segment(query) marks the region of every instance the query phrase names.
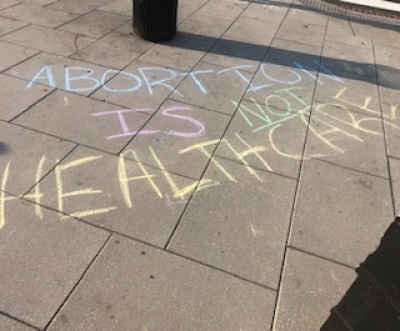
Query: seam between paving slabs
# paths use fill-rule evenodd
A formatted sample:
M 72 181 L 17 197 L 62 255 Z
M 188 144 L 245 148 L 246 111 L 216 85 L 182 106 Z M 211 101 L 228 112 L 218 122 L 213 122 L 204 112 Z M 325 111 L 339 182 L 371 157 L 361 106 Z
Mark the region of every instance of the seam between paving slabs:
M 0 315 L 2 315 L 15 321 L 25 325 L 29 327 L 34 329 L 35 330 L 40 331 L 40 329 L 32 325 L 27 322 L 20 319 L 5 312 L 1 311 L 0 310 Z
M 165 250 L 169 250 L 169 246 L 179 227 L 188 207 L 189 207 L 191 201 L 199 185 L 211 163 L 211 161 L 220 145 L 236 113 L 240 103 L 242 102 L 247 89 L 250 84 L 253 80 L 256 73 L 261 64 L 261 60 L 256 70 L 252 75 L 251 81 L 247 84 L 247 88 L 243 92 L 233 114 L 232 114 L 230 119 L 226 127 L 221 136 L 220 141 L 216 144 L 215 148 L 212 153 L 210 158 L 206 164 L 204 169 L 196 186 L 189 198 L 171 234 L 164 247 Z M 231 24 L 227 28 L 224 32 L 219 38 L 214 38 L 217 40 L 213 44 L 210 49 L 216 45 L 216 44 L 241 16 L 242 13 L 246 10 L 250 3 L 247 4 L 247 5 Z M 200 63 L 204 57 L 209 53 L 205 52 L 203 56 L 199 60 L 196 65 Z M 180 85 L 185 80 L 182 80 L 175 89 L 176 91 Z M 263 58 L 264 58 L 269 48 L 268 46 L 264 53 Z M 279 29 L 278 28 L 275 34 L 276 34 Z M 172 95 L 172 91 L 170 95 Z
M 284 252 L 279 279 L 278 292 L 276 297 L 275 304 L 271 326 L 271 330 L 273 330 L 277 320 L 277 316 L 281 293 L 284 273 L 286 266 L 287 255 L 289 242 L 293 228 L 294 222 L 295 212 L 300 192 L 300 188 L 302 175 L 305 161 L 304 156 L 306 148 L 309 132 L 311 117 L 313 109 L 311 111 L 306 131 L 300 164 L 294 197 L 293 200 L 291 214 L 285 243 L 285 247 Z M 320 48 L 319 64 L 321 61 L 324 47 L 328 24 L 329 20 L 326 21 L 325 27 L 325 31 L 321 49 Z M 316 79 L 312 98 L 311 103 L 314 103 L 315 99 L 316 88 L 319 77 L 320 71 L 318 71 Z
M 291 249 L 305 254 L 311 256 L 327 261 L 350 269 L 352 269 L 354 272 L 356 268 L 355 267 L 339 261 L 323 256 L 306 250 L 300 248 L 292 245 L 288 245 L 287 247 Z
M 114 234 L 110 233 L 107 239 L 100 249 L 96 254 L 92 260 L 85 269 L 84 271 L 67 296 L 65 298 L 59 307 L 50 319 L 50 320 L 45 327 L 44 330 L 48 330 L 47 329 L 68 300 L 82 281 L 85 276 L 88 272 L 91 267 L 95 262 L 100 255 L 104 250 L 107 245 L 110 241 L 113 235 Z
M 395 217 L 396 213 L 396 205 L 394 195 L 394 189 L 389 159 L 388 149 L 387 136 L 386 127 L 383 115 L 382 103 L 382 99 L 380 85 L 378 70 L 377 71 L 376 56 L 375 43 L 376 42 L 372 41 L 372 46 L 375 66 L 375 70 L 376 80 L 379 87 L 378 88 L 378 93 L 380 108 L 381 116 L 381 120 L 383 135 L 383 140 L 385 148 L 386 162 L 387 160 L 386 165 L 388 170 L 388 174 L 390 191 L 391 195 L 392 205 L 393 218 Z
M 83 223 L 89 226 L 102 230 L 111 234 L 114 234 L 142 244 L 173 255 L 209 268 L 223 273 L 252 284 L 260 287 L 266 289 L 277 292 L 277 289 L 268 286 L 249 279 L 243 277 L 234 273 L 219 268 L 214 266 L 195 259 L 181 254 L 173 251 L 165 250 L 164 248 L 131 236 L 125 234 L 114 230 L 110 230 L 99 225 L 94 224 L 87 221 L 83 219 L 72 216 L 65 212 L 61 212 L 55 208 L 31 201 L 19 196 L 14 195 L 7 192 L 3 191 L 13 197 L 17 198 L 30 204 L 39 206 L 46 210 L 58 213 L 58 214 L 69 217 L 69 221 Z

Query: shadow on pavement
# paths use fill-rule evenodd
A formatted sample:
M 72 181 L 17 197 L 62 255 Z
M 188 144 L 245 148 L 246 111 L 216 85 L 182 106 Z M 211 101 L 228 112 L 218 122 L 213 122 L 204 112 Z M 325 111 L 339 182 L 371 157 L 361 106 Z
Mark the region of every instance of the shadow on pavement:
M 2 154 L 6 154 L 10 151 L 9 150 L 8 146 L 4 143 L 3 144 L 0 140 L 0 155 Z
M 371 63 L 366 63 L 343 60 L 289 50 L 257 44 L 252 44 L 235 40 L 221 39 L 208 36 L 192 34 L 178 31 L 175 39 L 162 43 L 170 46 L 206 52 L 214 54 L 239 58 L 247 60 L 262 61 L 266 63 L 274 64 L 317 73 L 321 68 L 324 73 L 330 72 L 339 77 L 363 81 L 376 85 L 377 83 L 381 86 L 397 90 L 400 90 L 400 70 L 388 66 Z M 376 71 L 378 75 L 378 83 L 376 80 Z

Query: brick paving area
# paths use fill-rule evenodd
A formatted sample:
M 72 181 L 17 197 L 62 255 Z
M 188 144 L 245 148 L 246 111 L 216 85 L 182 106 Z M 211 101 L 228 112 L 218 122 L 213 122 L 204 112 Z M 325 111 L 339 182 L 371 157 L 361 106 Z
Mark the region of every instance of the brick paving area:
M 179 0 L 178 33 L 174 40 L 157 44 L 140 39 L 131 29 L 132 3 L 128 0 L 0 0 L 0 226 L 0 330 L 164 330 L 291 331 L 318 330 L 357 275 L 354 270 L 378 244 L 386 228 L 400 212 L 400 118 L 398 114 L 400 95 L 400 35 L 395 29 L 318 13 L 296 1 Z

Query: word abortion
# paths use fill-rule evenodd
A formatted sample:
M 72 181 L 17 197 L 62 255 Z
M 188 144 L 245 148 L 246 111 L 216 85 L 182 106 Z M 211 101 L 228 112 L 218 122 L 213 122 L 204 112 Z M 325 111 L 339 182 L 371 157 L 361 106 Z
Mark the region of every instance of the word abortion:
M 83 92 L 92 92 L 100 88 L 110 93 L 130 93 L 139 91 L 144 87 L 149 95 L 154 95 L 156 87 L 163 87 L 178 94 L 183 95 L 177 91 L 172 83 L 173 80 L 179 77 L 188 77 L 199 91 L 205 95 L 209 94 L 209 89 L 202 78 L 208 75 L 221 76 L 230 74 L 229 80 L 232 76 L 241 81 L 247 86 L 250 93 L 269 88 L 275 84 L 295 85 L 301 82 L 304 75 L 316 81 L 323 86 L 324 82 L 320 79 L 317 80 L 316 72 L 320 71 L 319 76 L 338 82 L 343 83 L 343 80 L 335 75 L 315 60 L 315 67 L 310 67 L 294 61 L 292 66 L 298 69 L 297 71 L 283 66 L 279 75 L 271 73 L 272 64 L 266 63 L 262 63 L 260 67 L 260 71 L 262 75 L 266 80 L 265 84 L 256 85 L 242 72 L 251 69 L 255 69 L 255 65 L 242 65 L 230 67 L 221 70 L 209 69 L 195 70 L 188 72 L 181 72 L 161 67 L 142 67 L 138 68 L 136 73 L 112 69 L 108 69 L 103 72 L 100 79 L 95 78 L 95 71 L 89 68 L 69 66 L 64 66 L 64 86 L 59 86 L 59 82 L 56 81 L 53 66 L 45 66 L 40 69 L 28 83 L 27 88 L 31 88 L 36 83 L 41 82 L 54 88 L 61 87 L 65 90 L 78 93 Z M 124 85 L 126 81 L 130 81 L 130 86 L 125 86 L 123 88 L 111 87 L 109 83 L 110 78 L 117 79 L 114 77 L 121 77 L 124 81 Z M 291 78 L 286 79 L 282 79 L 288 72 Z M 153 78 L 162 76 L 162 78 Z

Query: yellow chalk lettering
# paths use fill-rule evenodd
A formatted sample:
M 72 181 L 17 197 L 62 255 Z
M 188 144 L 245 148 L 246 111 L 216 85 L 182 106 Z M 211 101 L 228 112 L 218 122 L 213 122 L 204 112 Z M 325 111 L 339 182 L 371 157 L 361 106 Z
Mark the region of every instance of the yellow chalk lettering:
M 125 202 L 128 208 L 132 208 L 132 203 L 129 182 L 139 180 L 143 180 L 141 179 L 147 180 L 151 187 L 156 193 L 159 198 L 163 198 L 163 195 L 153 179 L 154 175 L 150 175 L 146 168 L 143 165 L 138 158 L 135 151 L 131 150 L 128 150 L 120 155 L 118 165 L 118 174 L 119 182 L 122 194 Z M 129 177 L 127 173 L 125 161 L 125 156 L 128 154 L 132 154 L 133 159 L 136 161 L 141 171 L 144 175 Z
M 56 185 L 58 206 L 59 212 L 62 213 L 64 212 L 64 198 L 77 196 L 84 195 L 91 195 L 98 194 L 102 193 L 102 190 L 95 190 L 92 188 L 87 188 L 85 189 L 67 192 L 64 192 L 64 187 L 62 179 L 62 171 L 64 171 L 71 168 L 80 166 L 85 164 L 102 158 L 102 156 L 89 156 L 91 157 L 86 157 L 63 164 L 56 166 L 55 171 Z M 109 207 L 109 208 L 89 210 L 79 212 L 71 213 L 70 216 L 77 217 L 83 217 L 105 213 L 118 208 L 115 207 Z M 68 217 L 67 215 L 63 218 Z
M 211 140 L 213 141 L 208 141 L 190 146 L 185 149 L 179 151 L 179 155 L 184 154 L 190 151 L 194 150 L 198 150 L 202 153 L 219 169 L 230 181 L 237 182 L 237 180 L 209 153 L 205 148 L 206 147 L 217 144 L 221 141 L 219 140 Z
M 274 140 L 274 136 L 275 132 L 278 128 L 282 126 L 282 124 L 280 124 L 275 126 L 270 130 L 269 135 L 269 141 L 272 148 L 277 154 L 283 157 L 290 159 L 296 160 L 300 160 L 304 159 L 305 160 L 326 156 L 327 155 L 320 154 L 316 154 L 308 156 L 306 155 L 296 154 L 292 154 L 286 153 L 279 148 L 278 147 Z
M 4 227 L 6 222 L 5 213 L 5 202 L 17 199 L 17 197 L 6 197 L 6 191 L 5 193 L 6 186 L 8 179 L 9 176 L 10 162 L 8 162 L 3 174 L 1 182 L 0 191 L 0 230 Z
M 381 119 L 380 118 L 370 117 L 366 117 L 359 120 L 357 120 L 352 112 L 342 105 L 332 104 L 327 104 L 321 103 L 316 106 L 315 110 L 320 113 L 326 116 L 339 122 L 349 126 L 355 129 L 366 133 L 379 136 L 383 135 L 379 132 L 378 132 L 371 130 L 365 128 L 361 126 L 362 123 L 367 122 L 376 122 L 380 123 Z M 323 110 L 324 106 L 332 106 L 340 108 L 346 111 L 347 113 L 350 118 L 350 122 L 337 117 Z
M 336 100 L 338 100 L 347 104 L 355 107 L 368 112 L 378 115 L 380 115 L 380 112 L 369 108 L 368 107 L 372 99 L 370 96 L 365 98 L 364 104 L 362 104 L 360 105 L 350 101 L 342 99 L 341 97 L 342 95 L 347 89 L 347 87 L 345 87 L 339 91 L 333 98 Z
M 349 133 L 324 121 L 324 120 L 314 117 L 314 120 L 318 122 L 322 123 L 330 128 L 322 132 L 318 132 L 312 125 L 307 122 L 305 123 L 310 126 L 309 127 L 310 131 L 314 133 L 315 136 L 335 151 L 342 153 L 344 153 L 344 150 L 333 144 L 332 141 L 334 139 L 328 140 L 330 139 L 325 138 L 325 136 L 333 134 L 335 139 L 335 137 L 336 133 L 340 133 L 348 137 L 358 141 L 363 142 L 363 140 L 357 136 Z M 305 120 L 302 115 L 301 117 L 304 122 Z
M 46 159 L 46 155 L 43 155 L 38 165 L 35 177 L 35 182 L 36 184 L 34 188 L 34 192 L 35 193 L 26 195 L 25 198 L 30 199 L 34 199 L 35 203 L 35 213 L 38 218 L 43 219 L 43 214 L 41 205 L 41 201 L 44 195 L 40 190 L 40 181 L 42 177 L 44 163 Z

